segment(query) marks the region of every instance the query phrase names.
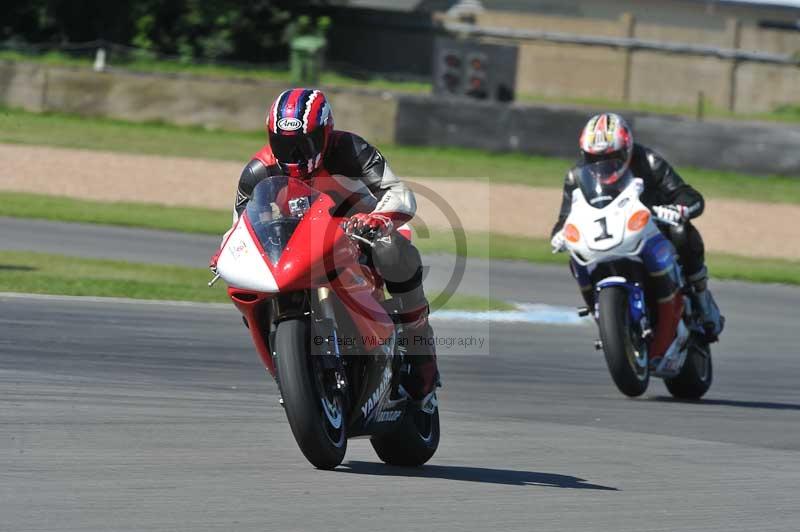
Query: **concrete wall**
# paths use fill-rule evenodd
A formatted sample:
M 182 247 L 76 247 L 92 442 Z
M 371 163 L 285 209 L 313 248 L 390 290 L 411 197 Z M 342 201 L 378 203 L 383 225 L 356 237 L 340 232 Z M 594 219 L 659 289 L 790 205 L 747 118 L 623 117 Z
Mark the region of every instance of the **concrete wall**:
M 577 139 L 581 129 L 592 113 L 588 111 L 550 106 L 505 106 L 498 104 L 467 101 L 434 102 L 426 98 L 402 97 L 399 104 L 396 137 L 398 143 L 434 146 L 458 146 L 503 151 L 515 151 L 573 159 L 577 152 Z M 659 151 L 674 164 L 761 174 L 783 174 L 800 178 L 800 127 L 728 121 L 705 122 L 666 116 L 629 113 L 625 115 L 632 124 L 635 138 Z
M 529 14 L 556 15 L 567 17 L 604 21 L 617 19 L 620 13 L 631 13 L 638 21 L 680 28 L 723 29 L 727 18 L 736 18 L 747 24 L 753 25 L 763 20 L 793 22 L 800 16 L 798 9 L 744 2 L 720 2 L 716 0 L 482 0 L 483 6 L 489 10 L 517 11 Z
M 521 45 L 520 49 L 516 93 L 556 98 L 567 96 L 573 98 L 588 98 L 623 101 L 624 96 L 625 64 L 624 59 L 625 53 L 596 48 L 589 48 L 584 46 L 538 43 Z
M 287 85 L 280 83 L 246 80 L 223 80 L 191 76 L 162 76 L 116 72 L 96 73 L 87 69 L 54 67 L 23 63 L 0 62 L 0 101 L 3 105 L 35 111 L 52 111 L 76 113 L 88 116 L 102 116 L 135 121 L 162 121 L 182 125 L 198 125 L 207 127 L 244 130 L 261 129 L 268 105 Z M 326 91 L 334 106 L 337 128 L 359 131 L 376 142 L 394 142 L 394 120 L 397 104 L 393 97 L 380 92 L 330 89 Z
M 528 94 L 556 98 L 566 94 L 570 97 L 622 100 L 624 93 L 625 52 L 604 48 L 562 44 L 531 42 L 520 42 L 516 91 L 520 94 Z M 558 32 L 617 37 L 624 37 L 628 31 L 624 21 L 596 21 L 554 16 L 546 16 L 497 11 L 485 11 L 477 17 L 476 22 L 478 26 L 538 29 Z
M 694 107 L 701 91 L 707 102 L 717 108 L 747 113 L 768 112 L 781 106 L 800 105 L 800 89 L 796 83 L 800 67 L 789 65 L 769 65 L 653 51 L 624 51 L 602 46 L 586 46 L 526 41 L 518 41 L 520 49 L 516 89 L 518 94 L 542 97 L 606 100 L 669 106 Z M 719 14 L 697 13 L 708 25 L 674 24 L 646 17 L 642 21 L 628 14 L 609 19 L 575 16 L 536 14 L 521 12 L 486 10 L 475 18 L 478 26 L 550 31 L 581 35 L 640 38 L 653 41 L 686 43 L 733 49 L 755 50 L 784 54 L 800 53 L 800 33 L 758 28 L 753 21 L 743 24 L 734 18 L 723 18 Z M 572 7 L 579 13 L 586 7 L 579 1 L 572 1 Z M 760 78 L 753 73 L 769 73 L 769 79 Z
M 702 92 L 707 103 L 718 109 L 728 109 L 730 94 L 730 76 L 731 62 L 709 57 L 691 57 L 664 54 L 656 52 L 642 51 L 632 54 L 631 82 L 629 102 L 678 107 L 694 107 L 698 100 L 698 94 Z M 752 111 L 751 107 L 743 100 L 741 106 Z
M 743 26 L 741 33 L 741 41 L 740 45 L 742 49 L 751 50 L 764 50 L 776 53 L 795 54 L 800 53 L 800 31 L 783 31 L 759 28 L 754 26 Z
M 735 100 L 735 111 L 745 113 L 753 109 L 774 109 L 786 105 L 800 106 L 800 68 L 789 70 L 780 66 L 750 63 L 737 65 L 735 72 L 737 96 Z

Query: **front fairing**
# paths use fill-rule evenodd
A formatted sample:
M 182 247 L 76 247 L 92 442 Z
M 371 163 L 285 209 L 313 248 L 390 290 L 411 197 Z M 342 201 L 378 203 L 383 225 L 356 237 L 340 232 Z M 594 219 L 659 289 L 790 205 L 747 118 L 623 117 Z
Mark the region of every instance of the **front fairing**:
M 651 219 L 640 229 L 632 230 L 628 224 L 632 216 L 639 211 L 648 211 L 647 207 L 642 204 L 639 198 L 643 189 L 642 179 L 635 178 L 630 180 L 625 188 L 609 202 L 600 208 L 590 205 L 580 187 L 573 192 L 571 213 L 565 222 L 565 226 L 570 225 L 576 227 L 579 235 L 578 241 L 567 241 L 567 247 L 575 260 L 580 264 L 586 265 L 597 262 L 603 262 L 620 258 L 635 258 L 641 250 L 644 242 L 659 231 Z
M 331 197 L 294 178 L 268 178 L 257 185 L 245 211 L 225 240 L 217 263 L 218 273 L 229 286 L 229 293 L 239 308 L 252 313 L 249 302 L 261 302 L 271 298 L 273 294 L 305 291 L 329 286 L 342 302 L 359 337 L 363 339 L 366 346 L 383 346 L 394 332 L 394 323 L 380 303 L 382 293 L 380 280 L 359 263 L 360 249 L 346 236 L 342 227 L 345 219 L 334 214 L 336 205 Z M 274 371 L 269 353 L 257 327 L 250 330 L 268 369 Z M 251 314 L 248 323 L 259 317 Z
M 274 293 L 279 291 L 279 287 L 270 267 L 264 257 L 263 250 L 254 237 L 254 234 L 248 225 L 245 216 L 242 216 L 228 235 L 220 252 L 217 264 L 217 271 L 220 276 L 229 286 L 256 292 Z
M 254 234 L 254 238 L 263 249 L 265 256 L 273 266 L 278 263 L 289 241 L 311 207 L 320 196 L 320 192 L 300 180 L 282 176 L 274 176 L 263 180 L 256 185 L 246 206 L 244 214 Z
M 282 177 L 272 177 L 262 181 L 256 186 L 245 210 L 223 245 L 217 267 L 220 275 L 230 286 L 258 292 L 274 292 L 307 289 L 325 284 L 327 272 L 351 265 L 358 260 L 358 250 L 345 236 L 341 226 L 343 219 L 332 216 L 330 212 L 334 204 L 330 198 L 297 179 Z

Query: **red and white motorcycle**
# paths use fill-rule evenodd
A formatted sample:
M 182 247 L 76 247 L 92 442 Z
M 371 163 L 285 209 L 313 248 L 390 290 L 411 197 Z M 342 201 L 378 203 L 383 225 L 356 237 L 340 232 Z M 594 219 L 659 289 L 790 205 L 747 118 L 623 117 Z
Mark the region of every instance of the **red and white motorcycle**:
M 411 400 L 398 385 L 404 364 L 404 349 L 397 341 L 402 325 L 393 321 L 393 302 L 384 298 L 383 281 L 373 268 L 365 263 L 361 247 L 371 242 L 346 235 L 341 226 L 346 219 L 334 199 L 351 195 L 334 177 L 316 177 L 313 188 L 301 180 L 285 177 L 270 177 L 258 183 L 244 212 L 225 239 L 217 260 L 217 276 L 228 284 L 228 295 L 242 314 L 263 363 L 278 383 L 289 424 L 301 451 L 314 466 L 325 469 L 335 468 L 344 458 L 349 437 L 368 436 L 379 457 L 389 465 L 423 465 L 435 453 L 439 442 L 439 414 L 436 393 L 422 403 Z

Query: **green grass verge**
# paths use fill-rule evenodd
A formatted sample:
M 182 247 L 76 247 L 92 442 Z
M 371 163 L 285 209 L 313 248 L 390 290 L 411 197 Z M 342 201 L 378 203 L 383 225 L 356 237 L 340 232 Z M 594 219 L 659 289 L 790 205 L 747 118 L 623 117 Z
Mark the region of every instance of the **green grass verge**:
M 16 292 L 84 296 L 119 297 L 154 300 L 167 300 L 228 303 L 224 281 L 211 288 L 206 287 L 211 275 L 208 269 L 144 264 L 119 261 L 88 259 L 41 253 L 0 251 L 0 292 Z M 455 294 L 441 307 L 445 309 L 475 311 L 498 310 L 514 310 L 514 306 L 498 300 Z M 430 294 L 434 299 L 439 294 Z
M 800 285 L 800 261 L 777 259 L 764 259 L 717 253 L 712 253 L 707 255 L 707 263 L 711 276 L 716 279 L 729 280 L 737 280 L 760 283 L 778 283 Z M 518 260 L 541 264 L 558 264 L 566 266 L 568 261 L 568 254 L 551 254 L 549 240 L 517 236 L 478 233 L 467 235 L 467 257 L 501 260 Z M 444 233 L 431 233 L 427 238 L 415 238 L 415 244 L 421 251 L 429 253 L 456 253 L 455 241 L 452 235 Z
M 449 298 L 441 308 L 434 310 L 458 310 L 478 312 L 487 311 L 501 311 L 514 310 L 517 308 L 515 305 L 499 300 L 477 296 L 465 295 L 456 293 Z M 426 295 L 430 301 L 435 302 L 440 293 L 434 292 Z
M 206 64 L 157 59 L 118 59 L 111 57 L 106 63 L 111 70 L 153 73 L 184 74 L 216 78 L 239 79 L 256 79 L 289 83 L 291 79 L 288 67 L 283 68 L 253 65 L 249 66 L 235 66 L 210 63 Z M 389 80 L 378 76 L 370 76 L 364 79 L 356 78 L 330 71 L 324 71 L 320 78 L 320 85 L 330 87 L 363 88 L 401 92 L 420 93 L 430 92 L 432 87 L 430 82 Z M 79 58 L 56 52 L 41 54 L 29 54 L 11 51 L 0 51 L 0 60 L 32 63 L 57 67 L 72 67 L 93 68 L 94 58 Z
M 166 207 L 162 205 L 139 203 L 120 203 L 83 200 L 55 196 L 10 192 L 0 192 L 0 216 L 41 219 L 60 221 L 88 223 L 178 231 L 183 232 L 216 235 L 221 235 L 231 226 L 231 212 L 222 210 L 185 207 Z
M 458 254 L 466 257 L 503 260 L 516 260 L 544 264 L 567 264 L 567 257 L 563 254 L 551 254 L 549 242 L 544 239 L 539 239 L 519 236 L 485 233 L 470 233 L 466 235 L 466 246 L 465 250 L 458 249 L 455 239 L 451 233 L 434 231 L 424 235 L 417 233 L 414 239 L 415 246 L 423 253 L 433 253 Z
M 149 265 L 119 261 L 88 259 L 41 253 L 1 251 L 0 256 L 0 291 L 86 296 L 123 297 L 142 299 L 153 299 L 210 302 L 223 302 L 227 300 L 223 282 L 211 288 L 206 286 L 211 276 L 207 269 L 159 265 Z
M 0 108 L 0 142 L 88 149 L 237 161 L 243 164 L 264 144 L 263 133 L 211 131 L 196 127 L 182 127 L 151 123 L 133 123 L 109 119 L 81 117 L 61 114 L 40 114 Z M 548 187 L 560 187 L 565 172 L 572 163 L 564 159 L 507 153 L 492 153 L 478 150 L 387 145 L 380 147 L 398 175 L 443 178 L 487 179 L 493 182 Z M 774 176 L 755 176 L 726 172 L 686 168 L 679 168 L 683 176 L 708 197 L 723 197 L 772 202 L 800 203 L 800 179 Z
M 160 205 L 133 203 L 112 203 L 39 195 L 8 192 L 0 192 L 0 216 L 43 219 L 158 229 L 220 236 L 230 227 L 230 213 L 227 211 L 181 207 L 165 207 Z M 524 261 L 543 264 L 566 264 L 566 254 L 552 255 L 547 239 L 487 233 L 468 233 L 466 237 L 466 257 Z M 713 277 L 721 279 L 734 279 L 755 282 L 771 282 L 800 284 L 800 261 L 752 258 L 725 254 L 710 254 L 708 261 Z M 458 251 L 452 233 L 434 232 L 416 235 L 415 244 L 422 252 L 454 254 Z
M 800 285 L 800 261 L 776 259 L 762 259 L 723 254 L 710 254 L 707 260 L 710 273 L 713 278 L 737 280 L 762 283 L 778 283 Z

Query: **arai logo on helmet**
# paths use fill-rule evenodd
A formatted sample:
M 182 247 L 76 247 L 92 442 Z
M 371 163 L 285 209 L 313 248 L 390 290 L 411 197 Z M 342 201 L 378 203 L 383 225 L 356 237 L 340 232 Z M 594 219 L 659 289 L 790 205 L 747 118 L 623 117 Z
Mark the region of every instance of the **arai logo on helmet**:
M 278 128 L 285 131 L 294 131 L 300 129 L 302 126 L 302 122 L 300 119 L 292 117 L 287 117 L 280 119 L 277 123 Z

